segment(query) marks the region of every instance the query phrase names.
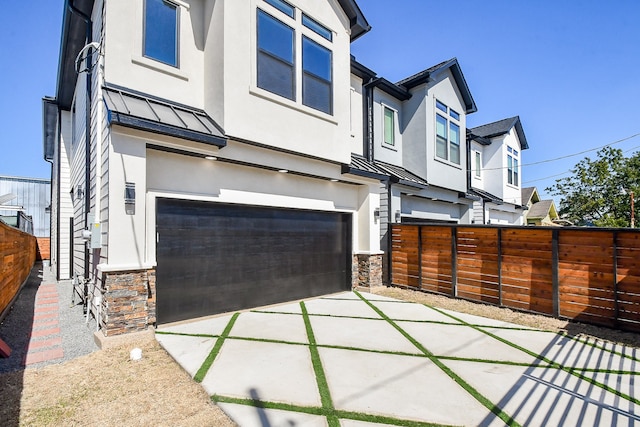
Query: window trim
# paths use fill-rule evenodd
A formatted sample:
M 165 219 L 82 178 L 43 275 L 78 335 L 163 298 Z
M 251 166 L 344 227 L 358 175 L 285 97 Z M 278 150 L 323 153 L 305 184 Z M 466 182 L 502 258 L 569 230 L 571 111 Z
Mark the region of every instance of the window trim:
M 481 175 L 482 169 L 482 154 L 480 151 L 474 150 L 475 155 L 474 157 L 475 161 L 474 166 L 474 178 L 478 179 L 482 179 L 482 173 Z
M 397 149 L 397 133 L 398 111 L 394 108 L 384 103 L 381 103 L 382 111 L 382 146 L 391 149 Z M 391 135 L 393 140 L 389 143 L 386 139 L 386 113 L 388 110 L 391 114 L 392 122 L 392 131 Z
M 519 160 L 518 151 L 514 149 L 510 146 L 507 146 L 507 185 L 516 188 L 520 188 Z
M 459 118 L 460 115 L 434 96 L 435 127 L 434 128 L 435 141 L 434 154 L 435 159 L 458 168 L 461 167 L 463 154 L 463 139 L 461 134 L 463 129 L 460 119 L 456 119 L 451 114 L 452 110 Z M 445 157 L 440 156 L 438 153 L 438 148 L 439 144 L 442 144 L 442 137 L 438 133 L 438 116 L 445 122 L 445 129 L 446 137 L 444 142 L 445 144 Z M 456 126 L 458 131 L 457 133 L 458 139 L 457 143 L 453 143 L 451 139 L 451 129 L 452 125 Z M 452 147 L 454 144 L 458 149 L 458 162 L 452 161 Z
M 334 55 L 335 45 L 312 29 L 302 23 L 303 10 L 295 5 L 294 19 L 281 12 L 266 0 L 256 0 L 253 4 L 256 11 L 252 19 L 252 62 L 252 78 L 249 89 L 249 93 L 282 105 L 323 119 L 332 123 L 337 123 L 334 117 L 335 107 L 335 64 Z M 258 41 L 258 11 L 261 11 L 272 18 L 293 29 L 294 33 L 294 75 L 295 85 L 293 98 L 286 97 L 259 86 L 258 57 L 261 52 Z M 304 71 L 303 37 L 311 42 L 328 51 L 330 59 L 329 69 L 330 73 L 330 81 L 311 72 Z M 324 83 L 328 85 L 328 103 L 329 107 L 328 111 L 311 106 L 304 103 L 304 86 L 306 78 L 315 80 L 319 83 Z M 314 23 L 318 21 L 307 15 Z M 333 34 L 337 33 L 326 27 Z
M 260 8 L 257 8 L 256 15 L 256 82 L 256 86 L 261 89 L 269 92 L 277 96 L 294 101 L 297 93 L 297 77 L 296 70 L 297 66 L 296 61 L 297 54 L 296 49 L 296 37 L 295 29 L 286 23 Z M 292 62 L 290 63 L 286 60 L 277 56 L 272 53 L 265 50 L 260 47 L 259 38 L 259 30 L 260 14 L 262 13 L 267 17 L 272 19 L 278 23 L 290 29 L 293 35 L 292 40 Z M 291 67 L 293 71 L 292 76 L 292 97 L 290 98 L 260 85 L 259 80 L 260 72 L 259 74 L 260 56 L 262 54 L 268 56 L 280 62 L 285 63 Z
M 287 16 L 293 19 L 295 19 L 295 7 L 284 0 L 264 0 L 264 2 L 270 5 L 274 8 L 285 14 Z M 287 11 L 283 10 L 283 7 L 287 9 L 287 7 L 291 9 L 291 13 L 290 15 Z M 281 8 L 280 4 L 283 4 Z
M 182 5 L 175 1 L 171 0 L 160 0 L 161 2 L 172 6 L 175 11 L 175 43 L 174 48 L 175 64 L 154 57 L 147 54 L 146 50 L 147 34 L 147 3 L 151 0 L 144 0 L 143 5 L 143 20 L 142 43 L 142 57 L 177 69 L 180 69 L 180 36 L 181 28 L 180 24 L 181 18 L 181 14 L 180 9 Z
M 302 84 L 300 97 L 302 105 L 332 116 L 333 114 L 334 107 L 333 70 L 333 51 L 304 34 L 301 34 L 301 55 L 302 59 L 301 70 Z M 328 80 L 312 72 L 305 69 L 304 62 L 305 55 L 304 54 L 304 45 L 305 39 L 310 43 L 317 45 L 319 48 L 327 51 L 329 55 L 329 69 L 330 79 Z M 312 78 L 328 83 L 329 89 L 329 105 L 328 112 L 305 103 L 305 74 L 310 76 Z

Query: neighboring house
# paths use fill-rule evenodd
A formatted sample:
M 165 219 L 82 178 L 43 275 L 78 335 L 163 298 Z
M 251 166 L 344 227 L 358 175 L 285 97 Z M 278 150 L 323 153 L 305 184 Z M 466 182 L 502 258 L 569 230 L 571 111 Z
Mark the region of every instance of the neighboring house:
M 104 336 L 144 329 L 152 325 L 350 289 L 352 285 L 380 284 L 382 253 L 379 246 L 380 174 L 361 174 L 353 169 L 350 139 L 359 126 L 351 115 L 351 42 L 370 29 L 355 0 L 305 1 L 301 0 L 65 0 L 56 98 L 44 98 L 45 157 L 53 162 L 52 249 L 59 279 L 73 279 L 98 319 Z M 431 82 L 419 77 L 405 82 L 402 91 L 418 92 L 416 110 L 434 119 L 435 98 L 426 92 Z M 440 100 L 462 114 L 469 109 L 452 88 Z M 420 158 L 410 165 L 442 185 L 446 179 L 419 166 Z M 411 121 L 406 115 L 406 126 L 413 132 L 426 125 Z M 434 135 L 425 133 L 420 139 L 430 141 L 429 154 L 435 149 Z M 456 176 L 453 193 L 466 191 L 462 181 Z M 449 79 L 450 71 L 442 71 L 437 78 Z M 464 165 L 464 150 L 460 149 L 459 165 Z M 445 159 L 441 166 L 449 169 L 451 161 Z
M 522 189 L 522 201 L 526 209 L 524 213 L 524 224 L 528 225 L 543 226 L 550 226 L 571 225 L 566 221 L 562 221 L 559 216 L 553 200 L 541 200 L 536 187 L 527 187 Z
M 50 237 L 50 216 L 51 194 L 51 181 L 48 179 L 4 176 L 0 176 L 0 215 L 7 224 L 20 227 L 24 222 L 27 216 L 31 218 L 32 227 L 27 231 L 39 238 L 46 238 Z
M 382 177 L 381 192 L 380 229 L 381 247 L 388 255 L 390 246 L 389 224 L 419 222 L 470 223 L 470 212 L 474 197 L 467 193 L 467 179 L 466 116 L 478 110 L 456 59 L 452 58 L 394 84 L 352 59 L 351 93 L 352 97 L 352 116 L 355 123 L 364 123 L 364 127 L 353 126 L 351 173 Z
M 479 199 L 474 202 L 472 222 L 476 224 L 494 224 L 523 225 L 523 201 L 521 193 L 522 173 L 521 175 L 522 152 L 529 148 L 520 119 L 516 116 L 469 129 L 467 133 L 469 151 L 468 176 L 470 193 L 477 195 Z

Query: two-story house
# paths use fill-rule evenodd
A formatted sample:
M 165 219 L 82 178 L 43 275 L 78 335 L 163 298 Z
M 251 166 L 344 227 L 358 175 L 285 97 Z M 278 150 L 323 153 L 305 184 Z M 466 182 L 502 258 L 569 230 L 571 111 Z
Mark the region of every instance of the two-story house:
M 384 177 L 381 184 L 380 239 L 382 248 L 387 254 L 389 247 L 389 224 L 419 222 L 470 223 L 473 201 L 479 198 L 468 193 L 467 164 L 466 116 L 476 111 L 476 106 L 457 59 L 452 58 L 395 83 L 379 76 L 353 59 L 351 80 L 352 106 L 352 117 L 365 125 L 352 132 L 353 148 L 352 173 L 373 174 Z
M 529 148 L 519 116 L 516 116 L 469 129 L 467 135 L 469 151 L 468 176 L 470 192 L 480 198 L 474 202 L 472 222 L 478 224 L 497 224 L 524 225 L 523 215 L 524 209 L 521 190 L 522 178 L 521 168 L 522 162 L 522 152 Z
M 72 279 L 91 311 L 95 312 L 104 336 L 144 329 L 152 325 L 349 289 L 354 285 L 381 281 L 379 240 L 380 176 L 351 173 L 351 142 L 353 132 L 350 43 L 371 28 L 354 0 L 250 0 L 65 0 L 56 96 L 43 99 L 45 157 L 53 163 L 52 264 L 59 279 Z M 437 108 L 434 97 L 426 97 L 426 82 L 414 77 L 404 87 L 423 92 L 423 116 Z M 464 164 L 464 149 L 457 153 L 442 160 L 445 166 Z M 453 92 L 439 100 L 463 113 Z M 406 127 L 417 127 L 407 117 Z

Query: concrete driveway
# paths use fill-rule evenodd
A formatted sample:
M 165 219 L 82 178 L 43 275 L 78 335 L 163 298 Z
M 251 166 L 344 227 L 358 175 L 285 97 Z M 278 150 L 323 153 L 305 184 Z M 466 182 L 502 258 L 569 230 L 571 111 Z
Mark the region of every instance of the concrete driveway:
M 157 340 L 232 419 L 242 426 L 331 426 L 354 427 L 389 425 L 397 426 L 448 425 L 484 426 L 503 425 L 640 425 L 640 353 L 638 349 L 593 340 L 587 341 L 479 317 L 363 293 L 346 292 L 339 294 L 159 328 L 156 333 Z

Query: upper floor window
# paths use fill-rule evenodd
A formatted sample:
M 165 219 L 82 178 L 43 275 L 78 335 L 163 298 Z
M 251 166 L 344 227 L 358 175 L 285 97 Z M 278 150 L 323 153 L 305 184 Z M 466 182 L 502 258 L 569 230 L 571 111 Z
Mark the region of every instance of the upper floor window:
M 293 100 L 295 96 L 295 75 L 294 52 L 294 30 L 261 10 L 258 10 L 258 37 L 257 86 L 279 95 Z
M 518 151 L 513 149 L 512 147 L 507 147 L 507 180 L 508 184 L 515 186 L 519 186 L 519 166 Z
M 384 128 L 384 143 L 394 147 L 395 144 L 395 111 L 385 106 L 383 106 L 384 114 L 383 124 Z
M 333 33 L 328 29 L 305 14 L 297 13 L 295 8 L 282 0 L 263 0 L 276 9 L 272 15 L 261 9 L 257 9 L 257 87 L 294 101 L 299 100 L 304 105 L 329 114 L 333 113 L 333 90 L 332 55 L 331 44 Z M 301 89 L 297 88 L 296 82 L 301 85 Z M 296 46 L 299 46 L 300 52 L 296 52 Z
M 332 113 L 332 74 L 331 70 L 332 56 L 332 52 L 324 47 L 303 35 L 302 45 L 303 59 L 302 98 L 303 104 L 324 112 L 328 114 Z
M 475 154 L 475 177 L 480 178 L 481 178 L 481 153 L 478 151 L 476 151 Z
M 436 100 L 436 108 L 447 115 L 436 113 L 436 155 L 437 157 L 460 166 L 461 159 L 460 148 L 460 126 L 456 121 L 460 118 L 459 114 L 449 108 L 442 102 Z
M 164 63 L 178 68 L 178 9 L 177 5 L 166 0 L 145 0 L 144 23 L 144 56 Z

